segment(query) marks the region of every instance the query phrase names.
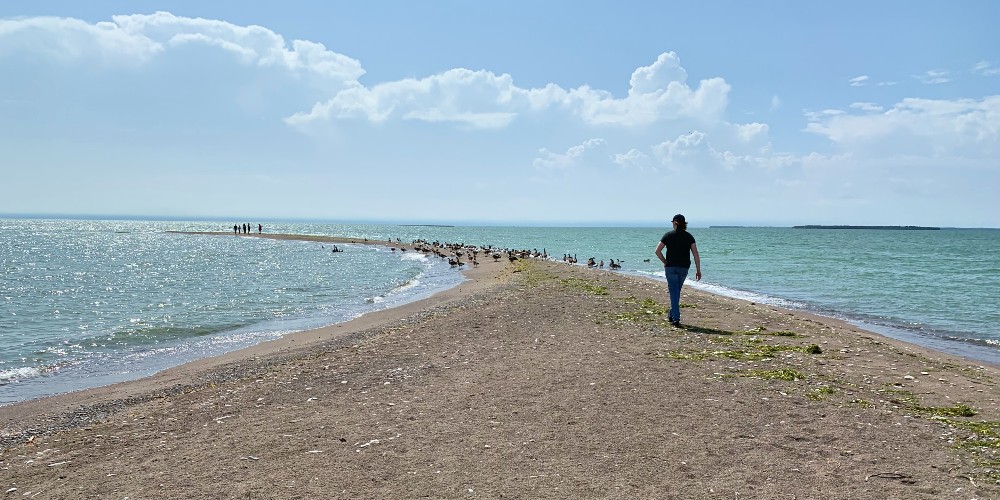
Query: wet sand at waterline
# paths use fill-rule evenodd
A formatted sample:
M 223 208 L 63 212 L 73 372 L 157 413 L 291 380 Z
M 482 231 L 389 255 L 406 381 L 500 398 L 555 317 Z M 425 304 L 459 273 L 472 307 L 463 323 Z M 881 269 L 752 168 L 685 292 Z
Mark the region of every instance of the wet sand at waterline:
M 999 417 L 996 368 L 881 337 L 839 321 L 684 289 L 681 329 L 665 322 L 666 284 L 612 272 L 533 259 L 479 258 L 480 265 L 465 271 L 470 281 L 424 300 L 172 369 L 142 380 L 0 407 L 0 490 L 10 498 L 476 498 L 1000 498 L 994 454 Z

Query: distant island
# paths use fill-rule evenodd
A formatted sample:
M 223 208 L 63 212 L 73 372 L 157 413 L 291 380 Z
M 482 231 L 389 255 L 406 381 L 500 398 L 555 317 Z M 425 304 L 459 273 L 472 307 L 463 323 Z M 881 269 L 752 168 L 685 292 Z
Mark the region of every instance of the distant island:
M 730 229 L 734 228 L 743 229 L 756 229 L 767 228 L 784 227 L 788 226 L 761 226 L 739 225 L 710 225 L 709 228 L 723 228 Z
M 798 229 L 864 229 L 887 230 L 940 230 L 940 227 L 908 226 L 870 226 L 848 225 L 798 225 L 792 227 Z

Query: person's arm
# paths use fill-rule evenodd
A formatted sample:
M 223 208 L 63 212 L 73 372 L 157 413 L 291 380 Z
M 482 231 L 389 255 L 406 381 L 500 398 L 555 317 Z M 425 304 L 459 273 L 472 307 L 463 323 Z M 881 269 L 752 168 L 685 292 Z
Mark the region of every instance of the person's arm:
M 700 257 L 698 252 L 696 243 L 692 243 L 691 247 L 691 251 L 693 256 L 696 267 L 696 280 L 700 280 L 702 276 L 700 261 Z
M 666 259 L 662 252 L 665 247 L 665 244 L 661 241 L 660 241 L 657 246 L 655 250 L 655 254 L 658 258 L 663 264 L 664 265 L 666 265 Z

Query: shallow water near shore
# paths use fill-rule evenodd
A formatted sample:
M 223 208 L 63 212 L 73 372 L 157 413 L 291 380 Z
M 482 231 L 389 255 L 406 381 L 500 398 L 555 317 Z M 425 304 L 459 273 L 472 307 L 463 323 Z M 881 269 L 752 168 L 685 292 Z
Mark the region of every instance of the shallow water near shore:
M 461 274 L 439 259 L 390 251 L 382 246 L 342 245 L 344 252 L 331 253 L 332 244 L 168 233 L 175 231 L 232 231 L 224 222 L 178 222 L 0 219 L 0 404 L 138 378 L 184 362 L 245 347 L 292 332 L 343 322 L 365 313 L 417 299 L 462 282 Z M 833 316 L 892 337 L 992 363 L 1000 363 L 1000 309 L 995 291 L 1000 289 L 1000 259 L 993 250 L 1000 245 L 1000 230 L 945 229 L 938 231 L 837 230 L 778 228 L 691 228 L 703 260 L 704 281 L 688 285 L 716 293 Z M 621 272 L 662 279 L 662 270 L 652 251 L 665 228 L 559 228 L 265 223 L 265 232 L 410 242 L 416 239 L 543 251 L 556 261 L 567 255 L 621 263 Z

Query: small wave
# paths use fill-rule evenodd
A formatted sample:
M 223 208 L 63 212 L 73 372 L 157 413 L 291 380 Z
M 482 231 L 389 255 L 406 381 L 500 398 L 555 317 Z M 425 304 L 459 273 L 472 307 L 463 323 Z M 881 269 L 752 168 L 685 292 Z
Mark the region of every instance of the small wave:
M 389 293 L 389 295 L 395 294 L 407 291 L 420 285 L 420 279 L 414 278 L 394 287 Z
M 383 304 L 389 297 L 403 293 L 418 287 L 421 283 L 420 279 L 414 278 L 396 286 L 383 295 L 379 295 L 372 297 L 365 298 L 365 302 L 371 304 Z
M 22 367 L 0 371 L 0 385 L 4 385 L 12 382 L 16 382 L 27 379 L 35 378 L 41 376 L 45 373 L 53 370 L 43 370 L 33 367 Z
M 418 252 L 405 252 L 401 254 L 401 259 L 404 260 L 415 261 L 423 263 L 429 262 L 429 258 L 422 253 Z
M 997 348 L 1000 344 L 997 340 L 965 337 L 951 333 L 920 328 L 913 328 L 881 321 L 846 318 L 848 322 L 860 328 L 891 338 L 931 348 L 942 352 L 946 352 L 996 365 L 1000 365 Z
M 807 305 L 799 302 L 788 300 L 759 293 L 739 290 L 730 288 L 720 285 L 689 280 L 685 282 L 685 286 L 689 285 L 694 288 L 710 292 L 715 294 L 761 304 L 794 309 L 810 309 Z
M 165 327 L 149 326 L 116 332 L 112 336 L 117 339 L 127 339 L 141 344 L 180 340 L 208 336 L 236 329 L 244 325 L 236 324 L 226 324 L 224 325 L 184 327 L 163 326 Z
M 806 304 L 759 293 L 735 289 L 721 285 L 689 279 L 685 281 L 684 286 L 688 286 L 718 295 L 739 299 L 751 302 L 793 309 L 810 309 Z M 639 271 L 631 271 L 637 275 L 655 279 L 659 281 L 666 282 L 665 278 L 661 272 Z

